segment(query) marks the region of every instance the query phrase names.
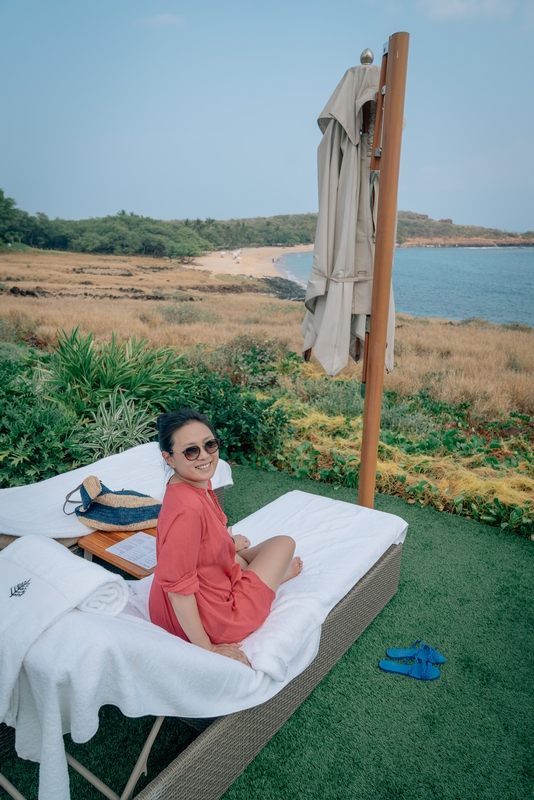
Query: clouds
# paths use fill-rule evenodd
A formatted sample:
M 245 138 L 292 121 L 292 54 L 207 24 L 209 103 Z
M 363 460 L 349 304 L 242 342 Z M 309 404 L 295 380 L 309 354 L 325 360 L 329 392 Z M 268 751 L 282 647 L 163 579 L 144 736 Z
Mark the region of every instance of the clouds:
M 185 18 L 181 15 L 169 13 L 162 13 L 151 17 L 141 18 L 136 21 L 136 25 L 143 27 L 162 28 L 167 27 L 176 27 L 180 26 L 185 22 Z
M 417 5 L 426 11 L 428 18 L 434 20 L 451 20 L 481 18 L 490 19 L 508 19 L 512 14 L 516 3 L 512 0 L 417 0 Z

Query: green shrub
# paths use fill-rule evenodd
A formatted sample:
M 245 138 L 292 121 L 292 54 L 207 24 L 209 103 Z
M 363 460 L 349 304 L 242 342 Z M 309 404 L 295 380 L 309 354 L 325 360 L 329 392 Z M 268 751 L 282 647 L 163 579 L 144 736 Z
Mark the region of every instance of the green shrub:
M 364 401 L 361 396 L 361 385 L 357 380 L 341 381 L 325 377 L 323 378 L 310 378 L 299 381 L 297 387 L 302 399 L 312 407 L 327 414 L 335 416 L 347 416 L 354 417 L 363 415 Z
M 228 376 L 222 376 L 206 367 L 199 366 L 195 381 L 188 389 L 177 395 L 172 408 L 192 407 L 207 414 L 221 438 L 221 457 L 225 459 L 231 458 L 243 462 L 248 459 L 256 460 L 259 456 L 269 459 L 282 451 L 284 439 L 292 432 L 287 413 L 283 409 L 275 405 L 275 399 L 258 399 L 253 392 L 232 383 Z
M 215 323 L 222 321 L 222 316 L 218 314 L 207 311 L 201 308 L 196 304 L 183 302 L 178 305 L 168 306 L 164 306 L 158 310 L 168 324 L 189 324 L 198 322 Z
M 62 331 L 46 372 L 46 388 L 49 395 L 73 409 L 80 417 L 96 411 L 101 402 L 106 401 L 116 390 L 120 390 L 124 399 L 134 399 L 149 409 L 165 409 L 176 392 L 177 385 L 189 385 L 191 381 L 191 370 L 187 367 L 183 358 L 170 349 L 161 347 L 157 348 L 150 346 L 146 340 L 133 338 L 122 342 L 113 334 L 110 342 L 94 343 L 91 333 L 84 338 L 76 328 L 70 335 Z
M 78 421 L 74 412 L 59 405 L 42 401 L 33 393 L 30 366 L 11 360 L 0 361 L 0 487 L 9 487 L 28 484 L 48 478 L 84 463 L 88 460 L 77 440 Z
M 242 335 L 231 340 L 211 354 L 207 359 L 211 366 L 224 376 L 229 377 L 232 383 L 258 389 L 277 385 L 279 374 L 294 371 L 295 366 L 294 361 L 295 354 L 290 352 L 285 342 L 277 338 L 269 339 L 247 335 Z
M 80 430 L 78 439 L 81 449 L 93 460 L 121 452 L 154 439 L 156 434 L 154 417 L 148 414 L 142 408 L 136 408 L 134 400 L 127 400 L 116 390 L 107 400 L 100 403 L 96 413 L 92 412 L 93 422 L 86 425 Z
M 390 395 L 384 394 L 382 403 L 381 422 L 381 430 L 397 431 L 401 431 L 408 434 L 414 434 L 420 436 L 425 436 L 436 430 L 437 426 L 430 416 L 423 411 L 409 399 L 403 399 L 392 393 Z
M 528 333 L 534 333 L 534 327 L 524 323 L 516 322 L 512 322 L 510 323 L 505 323 L 501 324 L 501 328 L 505 330 L 518 331 Z
M 22 345 L 20 345 L 7 341 L 0 341 L 0 361 L 10 361 L 21 362 L 28 358 L 28 348 Z
M 0 318 L 0 341 L 5 342 L 9 342 L 13 343 L 17 342 L 19 338 L 16 327 L 6 320 Z

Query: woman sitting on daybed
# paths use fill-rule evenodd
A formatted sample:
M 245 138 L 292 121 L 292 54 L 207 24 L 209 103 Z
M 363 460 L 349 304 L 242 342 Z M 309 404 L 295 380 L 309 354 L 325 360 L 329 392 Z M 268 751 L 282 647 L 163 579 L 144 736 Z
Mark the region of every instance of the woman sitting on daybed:
M 178 412 L 160 415 L 157 422 L 160 448 L 165 461 L 175 471 L 168 483 L 157 525 L 157 563 L 149 601 L 150 618 L 154 623 L 194 644 L 248 664 L 248 660 L 240 648 L 240 641 L 257 629 L 267 618 L 278 587 L 284 582 L 298 575 L 302 569 L 302 559 L 294 557 L 295 541 L 289 536 L 275 536 L 254 547 L 242 536 L 232 537 L 226 526 L 227 520 L 211 487 L 211 479 L 217 466 L 219 442 L 207 417 L 192 409 L 183 409 Z

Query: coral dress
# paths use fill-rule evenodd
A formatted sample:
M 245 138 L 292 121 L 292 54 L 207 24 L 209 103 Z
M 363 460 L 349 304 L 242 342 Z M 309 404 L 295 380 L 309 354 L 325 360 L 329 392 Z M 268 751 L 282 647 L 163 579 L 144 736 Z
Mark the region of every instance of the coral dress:
M 167 486 L 157 525 L 157 562 L 149 600 L 150 621 L 189 642 L 180 625 L 168 596 L 169 592 L 184 595 L 195 594 L 201 621 L 212 643 L 217 644 L 238 642 L 258 628 L 268 616 L 275 593 L 252 571 L 243 571 L 235 561 L 235 546 L 226 528 L 227 520 L 209 483 L 209 491 L 184 483 L 174 483 Z

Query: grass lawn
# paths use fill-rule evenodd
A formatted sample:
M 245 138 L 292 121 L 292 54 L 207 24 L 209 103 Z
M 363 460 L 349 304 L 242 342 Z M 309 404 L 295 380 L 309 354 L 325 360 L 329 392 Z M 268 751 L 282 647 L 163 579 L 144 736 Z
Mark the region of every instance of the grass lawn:
M 223 799 L 300 800 L 382 800 L 430 798 L 441 800 L 530 800 L 534 793 L 532 745 L 534 738 L 534 689 L 533 650 L 534 542 L 463 518 L 382 495 L 377 497 L 376 508 L 402 516 L 410 526 L 404 549 L 399 592 L 293 716 L 226 793 Z M 120 793 L 151 719 L 125 720 L 114 708 L 102 708 L 100 730 L 88 745 L 76 746 L 69 741 L 67 747 Z M 228 492 L 226 510 L 232 523 L 286 492 L 296 488 L 355 503 L 358 492 L 291 477 L 286 474 L 234 467 L 235 488 Z M 376 666 L 388 647 L 404 646 L 421 637 L 448 657 L 439 679 L 428 683 L 384 673 Z M 149 775 L 138 783 L 140 789 L 171 760 L 179 742 L 186 744 L 192 736 L 177 720 L 166 720 L 149 762 Z M 37 765 L 21 761 L 11 754 L 0 759 L 0 770 L 31 800 L 37 797 Z M 91 800 L 102 796 L 72 773 L 72 800 Z

